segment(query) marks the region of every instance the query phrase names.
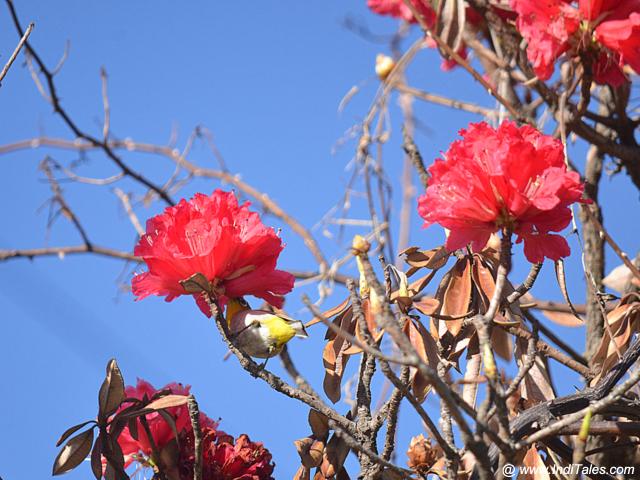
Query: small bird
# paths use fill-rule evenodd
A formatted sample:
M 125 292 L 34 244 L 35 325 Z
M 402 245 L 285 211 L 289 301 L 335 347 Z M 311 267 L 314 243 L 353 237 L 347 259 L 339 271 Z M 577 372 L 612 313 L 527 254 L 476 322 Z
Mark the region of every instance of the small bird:
M 286 343 L 294 337 L 308 338 L 308 335 L 301 321 L 294 320 L 265 310 L 253 310 L 243 297 L 229 299 L 226 309 L 226 318 L 231 336 L 234 343 L 252 357 L 268 359 L 279 354 Z

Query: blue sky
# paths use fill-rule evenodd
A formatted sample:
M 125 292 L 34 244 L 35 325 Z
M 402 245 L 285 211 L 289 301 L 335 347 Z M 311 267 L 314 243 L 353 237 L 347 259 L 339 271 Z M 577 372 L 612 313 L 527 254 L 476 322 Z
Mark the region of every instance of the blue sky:
M 388 52 L 387 45 L 368 42 L 343 26 L 347 16 L 366 23 L 375 33 L 393 33 L 396 22 L 372 16 L 361 1 L 180 2 L 67 1 L 53 2 L 22 1 L 17 6 L 23 23 L 36 22 L 31 42 L 50 67 L 56 64 L 69 40 L 69 57 L 56 80 L 64 106 L 84 129 L 99 135 L 102 118 L 99 70 L 102 65 L 108 71 L 113 135 L 159 144 L 166 144 L 173 128 L 178 127 L 180 147 L 196 124 L 209 127 L 231 170 L 262 191 L 311 229 L 341 197 L 351 173 L 347 168 L 355 150 L 353 141 L 331 152 L 340 138 L 365 114 L 378 85 L 372 70 L 377 52 Z M 221 428 L 232 434 L 246 433 L 265 443 L 275 456 L 277 478 L 289 478 L 299 465 L 292 441 L 309 433 L 305 422 L 307 409 L 275 393 L 244 373 L 233 358 L 223 363 L 225 349 L 212 324 L 203 317 L 189 298 L 167 304 L 155 298 L 136 303 L 124 289 L 133 268 L 111 258 L 77 257 L 18 260 L 0 264 L 0 317 L 1 321 L 0 382 L 0 476 L 6 480 L 47 477 L 56 453 L 55 440 L 66 427 L 95 416 L 98 390 L 108 358 L 117 357 L 128 384 L 141 376 L 159 387 L 174 380 L 191 385 L 203 411 L 222 420 Z M 61 218 L 47 230 L 49 189 L 37 167 L 46 154 L 65 164 L 79 159 L 73 152 L 32 150 L 2 156 L 0 249 L 79 244 L 78 234 Z M 73 138 L 34 87 L 20 56 L 0 88 L 0 144 L 43 134 Z M 137 237 L 110 188 L 63 183 L 67 198 L 97 244 L 130 251 Z M 461 71 L 441 72 L 435 51 L 421 52 L 409 71 L 409 83 L 422 89 L 492 106 L 491 100 Z M 623 174 L 603 181 L 607 226 L 625 251 L 638 247 L 632 227 L 638 223 L 637 196 Z M 416 114 L 427 128 L 418 132 L 415 139 L 429 163 L 474 116 L 416 102 Z M 309 342 L 292 341 L 292 355 L 318 389 L 322 379 L 321 349 L 324 332 L 315 329 Z M 312 269 L 312 259 L 298 238 L 284 226 L 282 235 L 288 245 L 281 258 L 283 268 Z M 400 175 L 399 111 L 392 102 L 393 137 L 385 149 L 385 164 L 395 186 Z M 125 154 L 125 160 L 158 181 L 167 177 L 173 167 L 166 160 L 142 154 Z M 3 65 L 18 40 L 3 4 L 0 11 L 0 61 Z M 431 249 L 445 238 L 437 226 L 423 232 L 413 211 L 411 242 Z M 323 237 L 321 228 L 313 230 L 330 259 L 344 255 L 350 236 L 363 230 L 349 228 L 344 241 Z M 574 254 L 568 263 L 571 292 L 580 303 L 583 284 L 576 241 L 571 239 Z M 405 410 L 397 455 L 402 465 L 409 437 L 421 432 L 421 426 Z M 550 265 L 546 265 L 535 294 L 542 298 L 560 299 Z M 97 153 L 78 171 L 97 176 L 115 174 L 114 166 Z M 287 309 L 308 320 L 299 300 L 301 292 L 315 293 L 313 287 L 292 292 Z M 211 191 L 219 184 L 197 180 L 182 191 L 181 196 Z M 579 351 L 583 348 L 582 330 L 559 329 Z M 354 84 L 362 88 L 342 113 L 338 113 L 339 102 Z M 191 160 L 215 167 L 207 148 L 197 147 Z M 528 269 L 517 247 L 514 278 L 520 280 Z M 160 211 L 161 205 L 136 206 L 142 220 Z M 351 218 L 366 218 L 363 200 L 355 200 Z M 67 478 L 88 478 L 88 464 L 69 474 Z M 559 376 L 566 394 L 579 380 Z M 584 147 L 572 149 L 577 165 L 583 165 Z M 325 305 L 330 306 L 345 297 L 340 289 Z M 123 190 L 141 192 L 132 183 L 123 183 Z M 437 419 L 436 401 L 426 402 Z M 265 223 L 281 227 L 276 220 L 266 216 Z M 269 365 L 281 373 L 277 360 Z M 619 264 L 609 255 L 609 267 Z

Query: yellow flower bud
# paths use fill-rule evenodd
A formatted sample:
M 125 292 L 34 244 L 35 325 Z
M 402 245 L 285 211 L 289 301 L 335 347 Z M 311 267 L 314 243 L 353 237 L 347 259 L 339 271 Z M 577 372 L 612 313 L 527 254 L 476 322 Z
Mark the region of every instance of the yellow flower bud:
M 363 253 L 367 253 L 370 248 L 370 243 L 363 236 L 359 235 L 355 235 L 352 242 L 352 247 L 354 251 L 354 254 Z
M 376 58 L 375 71 L 379 79 L 383 81 L 387 78 L 395 66 L 395 61 L 390 57 L 386 55 L 382 54 L 378 54 Z

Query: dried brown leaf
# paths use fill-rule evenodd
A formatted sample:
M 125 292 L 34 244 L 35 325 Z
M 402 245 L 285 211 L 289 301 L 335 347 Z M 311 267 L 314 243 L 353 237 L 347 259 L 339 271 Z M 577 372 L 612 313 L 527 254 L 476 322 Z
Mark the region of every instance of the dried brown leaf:
M 437 312 L 440 306 L 440 302 L 434 298 L 423 296 L 417 301 L 413 301 L 413 307 L 419 311 L 426 316 L 430 316 Z
M 622 299 L 617 307 L 608 314 L 607 319 L 609 325 L 609 329 L 614 337 L 612 341 L 608 330 L 605 330 L 599 346 L 592 360 L 592 366 L 599 374 L 591 380 L 591 385 L 597 384 L 601 377 L 607 373 L 618 361 L 618 350 L 622 355 L 628 348 L 632 336 L 640 330 L 640 303 L 637 302 L 627 303 L 629 296 Z
M 58 447 L 68 438 L 74 433 L 85 426 L 91 423 L 95 423 L 95 421 L 91 420 L 90 420 L 77 425 L 75 425 L 69 428 L 64 432 L 56 443 L 56 447 Z
M 349 304 L 349 297 L 342 302 L 338 305 L 322 313 L 322 318 L 329 319 L 334 316 L 342 312 L 346 309 Z M 305 324 L 305 328 L 322 322 L 321 317 L 315 317 Z
M 464 384 L 462 394 L 463 399 L 470 405 L 475 408 L 477 397 L 477 393 L 479 385 L 478 379 L 480 375 L 482 361 L 482 357 L 480 353 L 478 341 L 476 335 L 474 343 L 472 341 L 467 351 L 467 362 L 464 376 L 464 380 L 468 382 Z
M 484 313 L 489 306 L 490 300 L 492 299 L 495 292 L 495 281 L 493 272 L 481 259 L 481 255 L 474 255 L 472 274 L 473 281 L 476 288 L 480 294 L 480 299 L 483 308 L 482 312 Z
M 451 254 L 443 246 L 426 251 L 422 250 L 417 247 L 410 247 L 400 252 L 400 255 L 405 256 L 404 261 L 412 267 L 419 268 L 426 268 L 436 270 L 443 267 L 446 263 Z
M 452 50 L 457 52 L 460 48 L 464 31 L 465 21 L 465 12 L 466 8 L 464 0 L 440 0 L 438 12 L 437 33 L 440 37 Z
M 555 267 L 556 277 L 562 294 L 570 309 L 574 316 L 580 320 L 582 320 L 581 318 L 575 309 L 569 297 L 567 288 L 566 283 L 566 276 L 564 264 L 563 260 L 561 258 L 554 263 Z
M 451 274 L 442 294 L 441 307 L 438 314 L 443 316 L 458 317 L 462 317 L 468 313 L 471 295 L 472 282 L 471 275 L 471 265 L 469 259 L 465 258 L 457 261 L 450 272 Z M 454 337 L 459 333 L 463 323 L 463 318 L 455 320 L 446 321 L 446 328 Z
M 640 284 L 629 268 L 625 264 L 621 264 L 613 269 L 602 281 L 603 285 L 620 293 L 624 293 L 630 283 L 638 287 Z
M 513 352 L 513 348 L 512 344 L 511 337 L 504 329 L 498 327 L 494 327 L 491 332 L 491 344 L 495 353 L 503 359 L 507 361 L 511 360 Z
M 93 447 L 90 460 L 92 473 L 97 480 L 101 480 L 103 475 L 102 452 L 102 438 L 100 434 L 94 443 Z
M 328 418 L 323 414 L 315 410 L 311 409 L 308 416 L 308 422 L 311 428 L 313 434 L 316 439 L 323 440 L 327 438 L 329 431 L 329 425 Z
M 343 353 L 350 345 L 342 337 L 338 337 L 327 343 L 323 352 L 323 360 L 325 368 L 325 375 L 323 383 L 324 390 L 330 400 L 335 403 L 341 398 L 341 383 L 344 370 L 350 356 Z
M 343 466 L 350 449 L 342 438 L 335 434 L 334 434 L 329 441 L 326 447 L 323 461 L 320 469 L 325 478 L 330 478 L 339 473 Z
M 301 465 L 297 471 L 293 478 L 293 480 L 310 480 L 310 470 L 302 465 Z
M 405 324 L 404 331 L 416 351 L 425 362 L 433 367 L 438 364 L 438 351 L 436 342 L 423 325 L 419 322 L 409 319 Z M 412 389 L 415 397 L 420 401 L 424 400 L 431 387 L 431 383 L 418 371 L 416 371 L 412 380 Z
M 123 377 L 115 359 L 111 359 L 108 363 L 106 369 L 106 377 L 99 391 L 99 418 L 106 418 L 110 415 L 115 412 L 125 398 L 125 389 Z
M 527 408 L 542 402 L 554 399 L 556 396 L 550 381 L 546 363 L 543 357 L 538 354 L 532 367 L 525 376 L 523 380 L 520 384 L 520 395 L 524 401 Z M 520 338 L 516 338 L 516 350 L 515 354 L 519 365 L 521 366 L 525 360 L 527 349 L 527 340 Z
M 527 452 L 522 461 L 521 466 L 529 467 L 528 472 L 519 474 L 518 479 L 521 480 L 550 480 L 548 470 L 535 445 L 534 444 Z M 533 472 L 535 473 L 528 473 Z
M 580 327 L 584 326 L 584 320 L 581 318 L 577 318 L 574 314 L 566 312 L 560 312 L 544 310 L 542 312 L 544 316 L 553 322 L 559 325 L 567 327 Z
M 90 453 L 93 443 L 94 434 L 93 429 L 89 429 L 71 438 L 63 447 L 54 461 L 52 475 L 59 475 L 69 471 L 78 466 Z
M 325 446 L 323 442 L 314 439 L 310 437 L 306 437 L 293 442 L 299 455 L 303 466 L 310 469 L 320 466 L 323 460 Z
M 149 410 L 154 411 L 168 408 L 181 406 L 186 404 L 188 400 L 188 396 L 175 394 L 171 394 L 159 398 L 145 406 L 145 410 Z

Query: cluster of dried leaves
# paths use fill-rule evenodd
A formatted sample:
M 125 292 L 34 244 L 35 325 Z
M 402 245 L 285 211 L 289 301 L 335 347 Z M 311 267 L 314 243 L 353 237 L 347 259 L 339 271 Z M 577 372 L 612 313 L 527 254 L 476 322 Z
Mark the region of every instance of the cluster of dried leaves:
M 295 480 L 307 480 L 311 478 L 315 480 L 323 480 L 327 479 L 346 480 L 349 476 L 343 466 L 350 449 L 342 438 L 334 432 L 331 434 L 327 417 L 313 409 L 309 411 L 308 421 L 312 434 L 294 442 L 297 451 L 301 460 L 301 465 L 294 477 Z M 314 467 L 316 470 L 312 478 L 311 476 Z

